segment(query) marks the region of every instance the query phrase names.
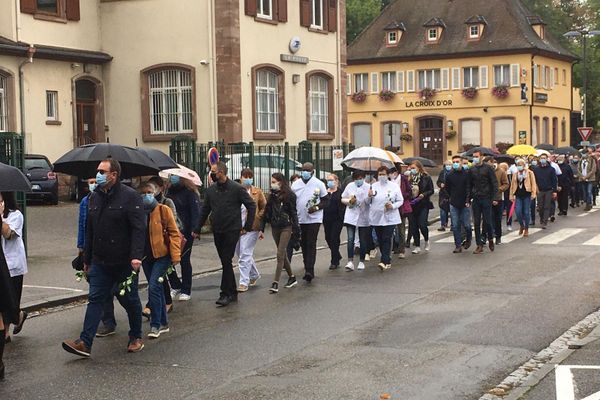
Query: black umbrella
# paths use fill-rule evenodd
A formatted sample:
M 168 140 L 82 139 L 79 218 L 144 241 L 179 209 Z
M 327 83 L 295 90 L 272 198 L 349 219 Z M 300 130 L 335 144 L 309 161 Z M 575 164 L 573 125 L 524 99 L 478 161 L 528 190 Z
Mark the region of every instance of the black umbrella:
M 163 152 L 157 149 L 141 147 L 138 147 L 135 149 L 147 156 L 162 170 L 167 169 L 178 168 L 177 163 L 173 159 Z
M 409 165 L 413 163 L 415 161 L 419 161 L 425 167 L 435 167 L 438 165 L 432 160 L 427 158 L 421 157 L 411 157 L 407 158 L 403 158 L 403 160 L 404 164 Z
M 486 147 L 475 147 L 463 153 L 466 156 L 472 156 L 475 152 L 479 151 L 483 156 L 494 156 L 498 154 L 498 152 L 493 150 L 493 149 Z
M 18 169 L 9 165 L 4 164 L 0 162 L 0 191 L 10 192 L 23 191 L 27 192 L 31 191 L 31 184 L 24 174 Z
M 544 144 L 539 144 L 534 148 L 544 150 L 551 152 L 553 152 L 556 150 L 556 146 L 555 146 L 551 144 L 543 143 Z
M 501 163 L 502 162 L 506 163 L 510 165 L 515 164 L 515 159 L 513 156 L 505 154 L 502 154 L 494 156 L 495 160 Z
M 122 170 L 121 175 L 122 178 L 130 178 L 138 176 L 155 175 L 159 172 L 160 168 L 155 162 L 142 152 L 130 147 L 106 143 L 98 143 L 83 146 L 73 149 L 62 156 L 54 164 L 54 171 L 84 178 L 90 178 L 95 177 L 98 165 L 101 161 L 111 158 L 117 160 L 121 165 Z
M 578 150 L 570 146 L 566 146 L 564 147 L 560 147 L 555 150 L 555 153 L 558 154 L 563 154 L 570 155 L 568 154 L 575 155 L 579 155 L 579 154 Z

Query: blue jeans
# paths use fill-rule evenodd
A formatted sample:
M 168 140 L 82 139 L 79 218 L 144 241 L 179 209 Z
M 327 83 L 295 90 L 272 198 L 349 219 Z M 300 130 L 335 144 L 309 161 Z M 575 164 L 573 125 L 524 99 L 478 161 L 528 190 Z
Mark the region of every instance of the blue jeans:
M 88 304 L 85 316 L 83 330 L 80 335 L 80 337 L 88 348 L 92 347 L 93 341 L 103 314 L 105 303 L 108 297 L 119 291 L 118 287 L 121 282 L 125 281 L 130 274 L 132 270 L 129 264 L 116 266 L 107 266 L 96 264 L 92 264 L 88 273 L 89 283 L 89 289 Z M 136 275 L 131 286 L 131 291 L 122 296 L 117 295 L 117 299 L 126 311 L 128 316 L 130 328 L 129 333 L 130 338 L 142 338 L 142 308 L 138 290 L 138 276 Z
M 460 247 L 462 243 L 462 230 L 463 228 L 466 234 L 466 240 L 469 244 L 472 240 L 471 222 L 470 208 L 464 207 L 460 208 L 450 205 L 451 220 L 453 235 L 454 237 L 455 247 Z
M 393 234 L 396 225 L 389 225 L 387 226 L 376 226 L 374 227 L 377 237 L 381 254 L 381 262 L 385 264 L 391 264 L 391 254 Z
M 347 252 L 349 261 L 352 261 L 354 257 L 355 243 L 356 234 L 358 233 L 359 237 L 360 247 L 360 261 L 365 261 L 365 257 L 369 240 L 370 228 L 368 227 L 357 227 L 350 225 L 346 225 L 347 233 Z
M 482 235 L 482 221 L 483 223 L 483 232 L 494 232 L 493 228 L 492 217 L 492 203 L 491 199 L 487 198 L 475 198 L 472 203 L 473 215 L 473 219 L 475 227 L 475 234 L 476 242 L 478 246 L 484 246 L 485 244 Z M 492 240 L 491 236 L 489 239 Z
M 441 208 L 440 209 L 440 217 L 441 227 L 447 227 L 448 225 L 448 219 L 449 213 L 445 210 Z
M 591 206 L 593 202 L 593 186 L 592 182 L 582 182 L 585 197 L 585 201 L 588 206 Z
M 142 264 L 144 272 L 148 281 L 148 288 L 149 304 L 151 312 L 150 325 L 151 327 L 160 328 L 160 326 L 167 326 L 168 324 L 166 309 L 166 302 L 163 287 L 163 283 L 159 282 L 159 278 L 164 276 L 171 263 L 171 259 L 169 255 L 155 260 L 151 260 L 145 259 Z
M 530 196 L 525 198 L 516 197 L 514 201 L 516 202 L 515 211 L 516 217 L 521 227 L 521 228 L 528 229 L 531 218 L 531 206 L 532 200 Z

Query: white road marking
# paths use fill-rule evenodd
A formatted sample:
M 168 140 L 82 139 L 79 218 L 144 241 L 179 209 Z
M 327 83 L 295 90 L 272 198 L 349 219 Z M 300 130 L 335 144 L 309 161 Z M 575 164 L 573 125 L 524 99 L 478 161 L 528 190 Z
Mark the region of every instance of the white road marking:
M 536 241 L 532 244 L 557 244 L 571 237 L 584 231 L 584 229 L 572 228 L 565 228 L 558 231 L 543 237 Z
M 445 232 L 437 231 L 437 229 L 433 230 L 430 227 L 429 236 L 431 238 L 443 235 L 450 233 L 452 232 L 447 230 Z
M 519 235 L 518 230 L 516 230 L 502 237 L 502 242 L 505 243 L 510 243 L 523 237 L 522 235 Z M 528 232 L 530 236 L 541 231 L 541 229 L 539 228 L 529 228 Z
M 436 241 L 435 243 L 454 243 L 454 239 L 453 235 L 446 237 L 442 239 Z
M 598 235 L 583 243 L 583 245 L 590 246 L 600 246 L 600 235 Z
M 58 290 L 65 291 L 80 292 L 84 292 L 83 290 L 70 288 L 56 287 L 45 286 L 27 285 L 23 285 L 24 288 L 32 288 L 43 289 Z
M 587 216 L 591 213 L 593 213 L 599 210 L 599 208 L 592 208 L 590 211 L 584 212 L 581 214 L 577 215 L 577 217 L 583 217 Z
M 583 366 L 561 365 L 557 365 L 555 369 L 556 380 L 556 400 L 575 400 L 575 384 L 572 370 L 580 369 L 585 370 L 600 370 L 600 366 Z M 600 400 L 600 392 L 597 392 L 580 400 Z

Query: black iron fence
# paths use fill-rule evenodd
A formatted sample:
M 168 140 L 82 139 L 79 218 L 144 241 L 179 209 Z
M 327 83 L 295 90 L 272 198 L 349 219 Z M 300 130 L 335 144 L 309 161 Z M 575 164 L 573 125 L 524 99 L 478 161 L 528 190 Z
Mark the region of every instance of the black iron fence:
M 253 170 L 255 186 L 259 187 L 265 191 L 269 191 L 271 175 L 276 172 L 280 172 L 288 179 L 295 174 L 299 174 L 303 163 L 310 162 L 315 165 L 315 175 L 323 180 L 331 173 L 336 174 L 342 181 L 349 173 L 341 168 L 341 160 L 353 149 L 349 145 L 331 146 L 323 146 L 319 143 L 303 142 L 297 145 L 290 145 L 286 143 L 282 145 L 256 145 L 252 143 L 245 143 L 225 144 L 220 142 L 214 143 L 197 143 L 187 137 L 180 137 L 172 140 L 170 147 L 170 155 L 175 161 L 196 171 L 204 183 L 209 172 L 208 155 L 209 149 L 213 147 L 217 148 L 221 160 L 227 164 L 230 178 L 235 179 L 240 178 L 242 170 L 246 168 Z
M 13 132 L 0 132 L 0 162 L 16 167 L 22 171 L 24 162 L 24 152 L 23 139 L 21 135 Z M 26 215 L 26 200 L 25 195 L 22 191 L 17 194 L 17 203 L 25 217 Z M 22 237 L 27 245 L 27 236 L 26 223 L 25 221 L 24 233 L 24 237 Z

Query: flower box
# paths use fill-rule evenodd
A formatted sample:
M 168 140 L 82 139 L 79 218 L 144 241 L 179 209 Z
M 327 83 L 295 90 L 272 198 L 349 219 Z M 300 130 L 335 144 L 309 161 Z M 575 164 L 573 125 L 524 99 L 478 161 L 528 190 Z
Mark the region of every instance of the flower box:
M 379 99 L 384 102 L 387 102 L 392 100 L 395 98 L 395 94 L 393 91 L 384 89 L 379 94 Z
M 477 96 L 478 92 L 478 89 L 473 87 L 469 87 L 471 88 L 466 88 L 462 90 L 462 96 L 467 99 L 473 99 Z
M 493 96 L 494 96 L 500 99 L 504 99 L 508 97 L 509 93 L 509 87 L 504 85 L 500 85 L 493 88 L 492 91 Z
M 351 96 L 351 99 L 354 103 L 361 104 L 365 102 L 367 97 L 366 93 L 364 91 L 360 91 L 360 92 L 353 93 Z
M 402 135 L 401 133 L 400 139 L 403 141 L 408 142 L 412 141 L 413 138 L 412 135 L 411 135 L 407 133 L 403 133 Z
M 419 96 L 424 100 L 428 100 L 434 97 L 436 93 L 435 89 L 425 88 L 424 88 L 419 92 Z
M 452 130 L 453 131 L 447 131 L 445 135 L 446 140 L 447 139 L 451 139 L 457 136 L 457 132 Z

